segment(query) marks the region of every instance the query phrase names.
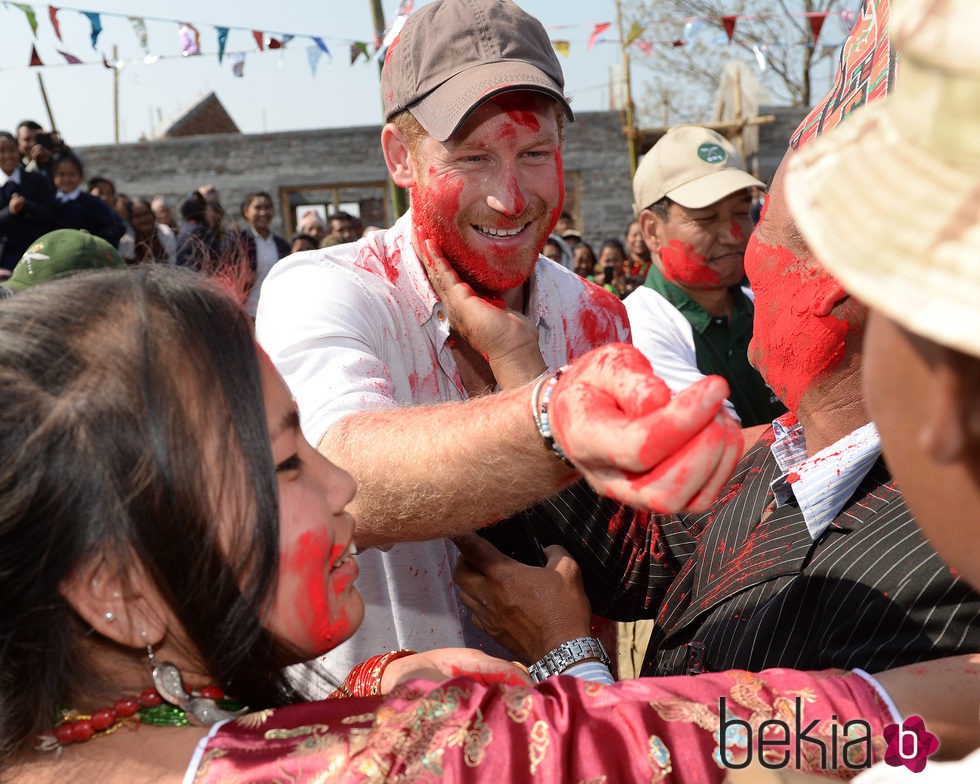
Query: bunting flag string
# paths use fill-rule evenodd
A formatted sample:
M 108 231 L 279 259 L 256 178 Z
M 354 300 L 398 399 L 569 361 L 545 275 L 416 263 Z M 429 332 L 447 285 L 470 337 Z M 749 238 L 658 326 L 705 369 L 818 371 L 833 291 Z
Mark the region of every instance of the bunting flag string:
M 747 21 L 784 17 L 788 15 L 770 13 L 750 15 L 698 16 L 675 19 L 660 19 L 655 22 L 658 27 L 674 23 L 684 28 L 681 38 L 657 41 L 644 38 L 645 28 L 639 21 L 632 21 L 626 34 L 613 40 L 602 36 L 613 26 L 608 22 L 587 23 L 587 50 L 593 50 L 598 43 L 630 47 L 649 57 L 660 46 L 679 47 L 687 45 L 706 23 L 715 23 L 723 29 L 729 43 L 736 42 L 736 27 Z M 200 34 L 194 23 L 156 17 L 137 17 L 122 13 L 105 13 L 48 5 L 48 17 L 56 39 L 63 42 L 59 15 L 66 10 L 79 13 L 87 18 L 91 27 L 90 37 L 92 48 L 97 51 L 99 38 L 103 30 L 102 17 L 127 18 L 144 54 L 143 62 L 147 64 L 171 58 L 150 53 L 146 21 L 167 22 L 179 25 L 180 57 L 201 55 Z M 301 34 L 313 42 L 313 46 L 306 47 L 307 61 L 314 77 L 323 54 L 332 61 L 331 53 L 324 37 L 304 34 L 281 33 L 274 37 L 254 28 L 215 25 L 217 40 L 217 57 L 219 64 L 223 62 L 230 30 L 245 31 L 251 35 L 259 52 L 283 48 Z M 382 56 L 398 34 L 405 19 L 414 7 L 414 0 L 401 0 L 395 18 L 380 43 L 375 39 L 373 54 L 368 40 L 335 39 L 349 44 L 351 65 L 363 56 L 366 61 Z M 813 47 L 834 48 L 840 44 L 818 44 L 828 16 L 839 18 L 841 28 L 846 31 L 855 18 L 854 13 L 844 10 L 839 12 L 809 12 L 789 14 L 804 18 L 809 33 L 807 44 Z M 799 46 L 803 41 L 754 43 L 742 39 L 743 45 L 750 46 L 760 70 L 765 72 L 767 65 L 767 51 L 779 47 Z M 23 13 L 36 41 L 38 24 L 36 6 L 30 3 L 3 2 Z M 555 36 L 551 44 L 560 55 L 569 58 L 573 41 L 566 36 Z M 54 49 L 69 65 L 88 64 L 65 49 Z M 244 52 L 237 52 L 231 69 L 237 77 L 244 73 Z M 32 48 L 30 67 L 44 66 L 35 44 Z M 584 27 L 580 25 L 546 25 L 549 31 Z

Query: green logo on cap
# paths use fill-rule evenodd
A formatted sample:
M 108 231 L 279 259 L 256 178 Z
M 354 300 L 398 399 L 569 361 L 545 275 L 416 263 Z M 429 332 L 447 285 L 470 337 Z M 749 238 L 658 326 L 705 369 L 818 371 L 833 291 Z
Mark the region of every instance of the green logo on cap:
M 697 152 L 698 156 L 706 162 L 711 164 L 722 163 L 727 159 L 727 153 L 719 145 L 712 143 L 704 143 L 699 146 Z

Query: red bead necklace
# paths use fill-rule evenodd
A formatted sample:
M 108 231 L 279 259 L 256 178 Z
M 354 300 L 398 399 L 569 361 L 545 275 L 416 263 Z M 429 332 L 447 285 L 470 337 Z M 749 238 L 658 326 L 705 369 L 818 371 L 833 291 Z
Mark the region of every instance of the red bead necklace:
M 156 689 L 151 687 L 143 690 L 138 697 L 124 697 L 116 701 L 112 707 L 104 707 L 87 714 L 74 710 L 64 710 L 59 721 L 51 732 L 41 736 L 38 750 L 49 750 L 111 734 L 126 724 L 140 723 L 161 726 L 185 726 L 189 724 L 185 711 L 178 707 L 165 702 Z M 225 707 L 234 710 L 242 706 L 224 698 L 224 693 L 218 686 L 205 686 L 193 695 L 225 703 Z

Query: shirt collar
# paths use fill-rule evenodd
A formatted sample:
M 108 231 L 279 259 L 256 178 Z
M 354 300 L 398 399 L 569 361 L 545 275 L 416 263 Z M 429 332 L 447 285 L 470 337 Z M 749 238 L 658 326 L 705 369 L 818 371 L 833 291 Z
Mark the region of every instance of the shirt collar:
M 0 171 L 0 188 L 7 183 L 5 182 L 11 181 L 17 184 L 21 184 L 21 171 L 18 166 L 9 176 L 4 171 Z
M 713 318 L 707 311 L 682 289 L 667 279 L 655 264 L 651 264 L 644 285 L 656 291 L 681 312 L 698 333 L 702 333 L 711 325 Z M 733 307 L 731 321 L 747 323 L 751 327 L 750 308 L 750 301 L 739 286 L 731 287 Z
M 76 200 L 79 196 L 81 192 L 81 188 L 80 186 L 70 192 L 66 193 L 58 191 L 56 195 L 58 202 L 67 202 Z
M 811 457 L 807 457 L 805 437 L 802 426 L 791 413 L 773 422 L 775 438 L 771 451 L 782 473 L 770 484 L 778 506 L 795 501 L 799 506 L 812 539 L 816 540 L 826 531 L 881 455 L 880 437 L 873 422 L 854 431 Z

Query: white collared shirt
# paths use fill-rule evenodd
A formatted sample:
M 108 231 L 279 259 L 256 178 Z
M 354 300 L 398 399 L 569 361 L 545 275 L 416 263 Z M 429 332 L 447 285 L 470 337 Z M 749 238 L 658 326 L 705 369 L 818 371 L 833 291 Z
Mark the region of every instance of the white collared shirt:
M 805 437 L 802 426 L 791 413 L 777 419 L 773 424 L 776 437 L 771 450 L 782 473 L 771 484 L 778 507 L 795 500 L 802 513 L 811 537 L 815 541 L 823 534 L 843 508 L 881 455 L 881 443 L 875 423 L 868 423 L 812 456 L 807 458 Z
M 15 168 L 12 173 L 8 175 L 0 169 L 0 188 L 2 188 L 9 180 L 19 185 L 21 184 L 21 172 L 20 168 Z
M 272 232 L 265 238 L 261 237 L 252 227 L 247 226 L 255 242 L 256 258 L 256 264 L 254 284 L 244 305 L 245 310 L 254 317 L 256 313 L 262 286 L 269 272 L 279 260 L 279 253 Z
M 63 203 L 73 201 L 78 198 L 82 191 L 80 186 L 70 192 L 57 191 L 56 198 L 59 203 Z
M 390 229 L 375 232 L 358 242 L 294 254 L 278 263 L 265 281 L 258 307 L 257 336 L 289 386 L 298 403 L 304 434 L 314 446 L 336 422 L 355 412 L 464 400 L 467 396 L 449 343 L 449 320 L 411 244 L 412 222 L 409 212 Z M 484 645 L 486 638 L 473 627 L 452 583 L 452 572 L 458 552 L 448 539 L 397 544 L 386 551 L 371 549 L 357 555 L 361 574 L 356 583 L 367 607 L 366 622 L 353 638 L 323 658 L 330 672 L 342 680 L 352 666 L 373 655 L 390 650 Z M 614 296 L 542 256 L 535 267 L 527 311 L 539 332 L 539 345 L 546 363 L 554 370 L 599 344 L 630 339 L 624 308 Z M 307 696 L 317 697 L 318 691 L 306 683 Z

